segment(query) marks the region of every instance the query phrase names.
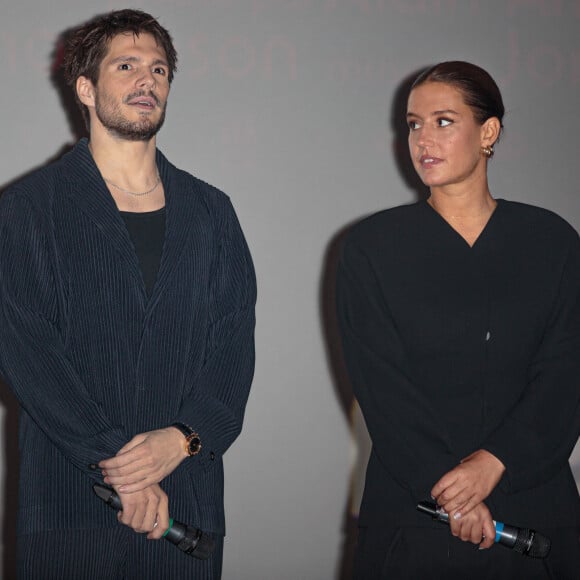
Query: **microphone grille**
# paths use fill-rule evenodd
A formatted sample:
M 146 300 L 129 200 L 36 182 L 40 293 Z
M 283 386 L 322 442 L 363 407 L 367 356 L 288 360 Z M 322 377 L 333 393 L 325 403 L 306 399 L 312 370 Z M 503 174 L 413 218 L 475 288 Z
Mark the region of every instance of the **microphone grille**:
M 536 531 L 525 528 L 520 528 L 517 534 L 513 550 L 521 554 L 534 558 L 545 558 L 550 551 L 551 543 L 549 539 Z
M 550 539 L 539 533 L 532 530 L 531 533 L 532 535 L 529 549 L 528 550 L 527 555 L 533 558 L 543 558 L 547 557 L 550 551 L 551 545 Z
M 199 539 L 195 549 L 192 553 L 192 555 L 199 559 L 207 559 L 211 556 L 213 552 L 215 547 L 215 543 L 213 538 L 207 533 L 203 533 Z

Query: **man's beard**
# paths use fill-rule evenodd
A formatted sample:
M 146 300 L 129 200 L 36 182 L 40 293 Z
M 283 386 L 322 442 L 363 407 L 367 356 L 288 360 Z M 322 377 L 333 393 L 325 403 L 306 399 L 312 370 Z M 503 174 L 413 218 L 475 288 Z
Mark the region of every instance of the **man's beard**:
M 127 96 L 122 102 L 126 104 L 131 100 L 137 97 L 144 96 L 152 97 L 155 101 L 158 107 L 161 107 L 161 114 L 156 122 L 147 115 L 143 115 L 139 121 L 129 121 L 123 114 L 118 104 L 108 94 L 97 91 L 95 101 L 95 112 L 97 117 L 103 126 L 113 135 L 120 138 L 131 141 L 147 141 L 154 137 L 161 128 L 165 120 L 166 104 L 162 104 L 158 98 L 151 92 L 140 91 Z

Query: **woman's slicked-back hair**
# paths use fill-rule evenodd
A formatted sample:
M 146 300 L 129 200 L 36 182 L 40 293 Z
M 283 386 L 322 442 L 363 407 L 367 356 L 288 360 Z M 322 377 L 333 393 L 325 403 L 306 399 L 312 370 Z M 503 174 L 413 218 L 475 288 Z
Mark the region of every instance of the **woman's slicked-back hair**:
M 462 94 L 465 102 L 471 109 L 477 122 L 481 125 L 488 119 L 494 117 L 498 118 L 503 130 L 503 119 L 505 110 L 501 93 L 494 79 L 482 68 L 473 64 L 462 61 L 445 61 L 428 68 L 417 77 L 412 85 L 411 90 L 428 82 L 438 82 L 448 84 L 459 90 Z
M 83 76 L 89 79 L 93 84 L 97 83 L 101 63 L 107 52 L 111 40 L 119 34 L 132 34 L 136 36 L 143 34 L 149 34 L 154 37 L 157 43 L 164 51 L 167 59 L 169 84 L 172 82 L 177 66 L 177 54 L 171 37 L 168 31 L 160 25 L 157 19 L 143 11 L 132 9 L 123 9 L 100 15 L 73 29 L 64 36 L 62 63 L 64 78 L 67 84 L 71 86 L 76 96 L 75 84 L 78 78 Z M 88 112 L 85 106 L 76 98 L 85 119 L 88 125 Z

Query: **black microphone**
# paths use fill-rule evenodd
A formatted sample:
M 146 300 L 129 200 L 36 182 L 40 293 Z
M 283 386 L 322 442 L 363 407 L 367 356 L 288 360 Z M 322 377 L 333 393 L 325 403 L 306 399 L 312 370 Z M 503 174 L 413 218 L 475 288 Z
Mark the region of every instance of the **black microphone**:
M 163 538 L 175 545 L 183 552 L 199 559 L 208 559 L 211 555 L 215 546 L 213 538 L 209 535 L 201 530 L 187 526 L 170 518 L 170 525 L 164 534 Z M 97 496 L 112 508 L 118 511 L 122 509 L 122 504 L 120 499 L 114 490 L 107 486 L 95 482 L 93 489 Z
M 495 542 L 511 549 L 523 555 L 539 559 L 546 558 L 550 552 L 551 542 L 548 538 L 539 533 L 534 530 L 512 526 L 493 520 L 496 531 Z M 427 501 L 421 501 L 417 506 L 417 510 L 430 515 L 437 521 L 448 524 L 449 517 L 447 513 L 435 503 Z

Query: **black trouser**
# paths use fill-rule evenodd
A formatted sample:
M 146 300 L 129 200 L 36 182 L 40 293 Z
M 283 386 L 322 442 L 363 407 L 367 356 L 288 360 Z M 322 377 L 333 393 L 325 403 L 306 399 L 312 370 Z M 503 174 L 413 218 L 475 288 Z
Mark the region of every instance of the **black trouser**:
M 580 530 L 572 528 L 542 529 L 542 533 L 551 539 L 552 547 L 548 558 L 541 560 L 524 556 L 497 544 L 487 550 L 480 550 L 473 544 L 462 541 L 452 536 L 447 527 L 435 528 L 404 527 L 400 528 L 360 527 L 353 576 L 355 580 L 489 580 L 580 580 Z
M 18 543 L 17 567 L 19 580 L 209 580 L 218 580 L 221 576 L 223 545 L 223 536 L 215 536 L 216 548 L 211 560 L 200 560 L 183 553 L 175 546 L 164 540 L 147 540 L 146 534 L 137 534 L 127 527 L 120 525 L 115 528 L 83 530 L 52 531 L 19 536 Z

